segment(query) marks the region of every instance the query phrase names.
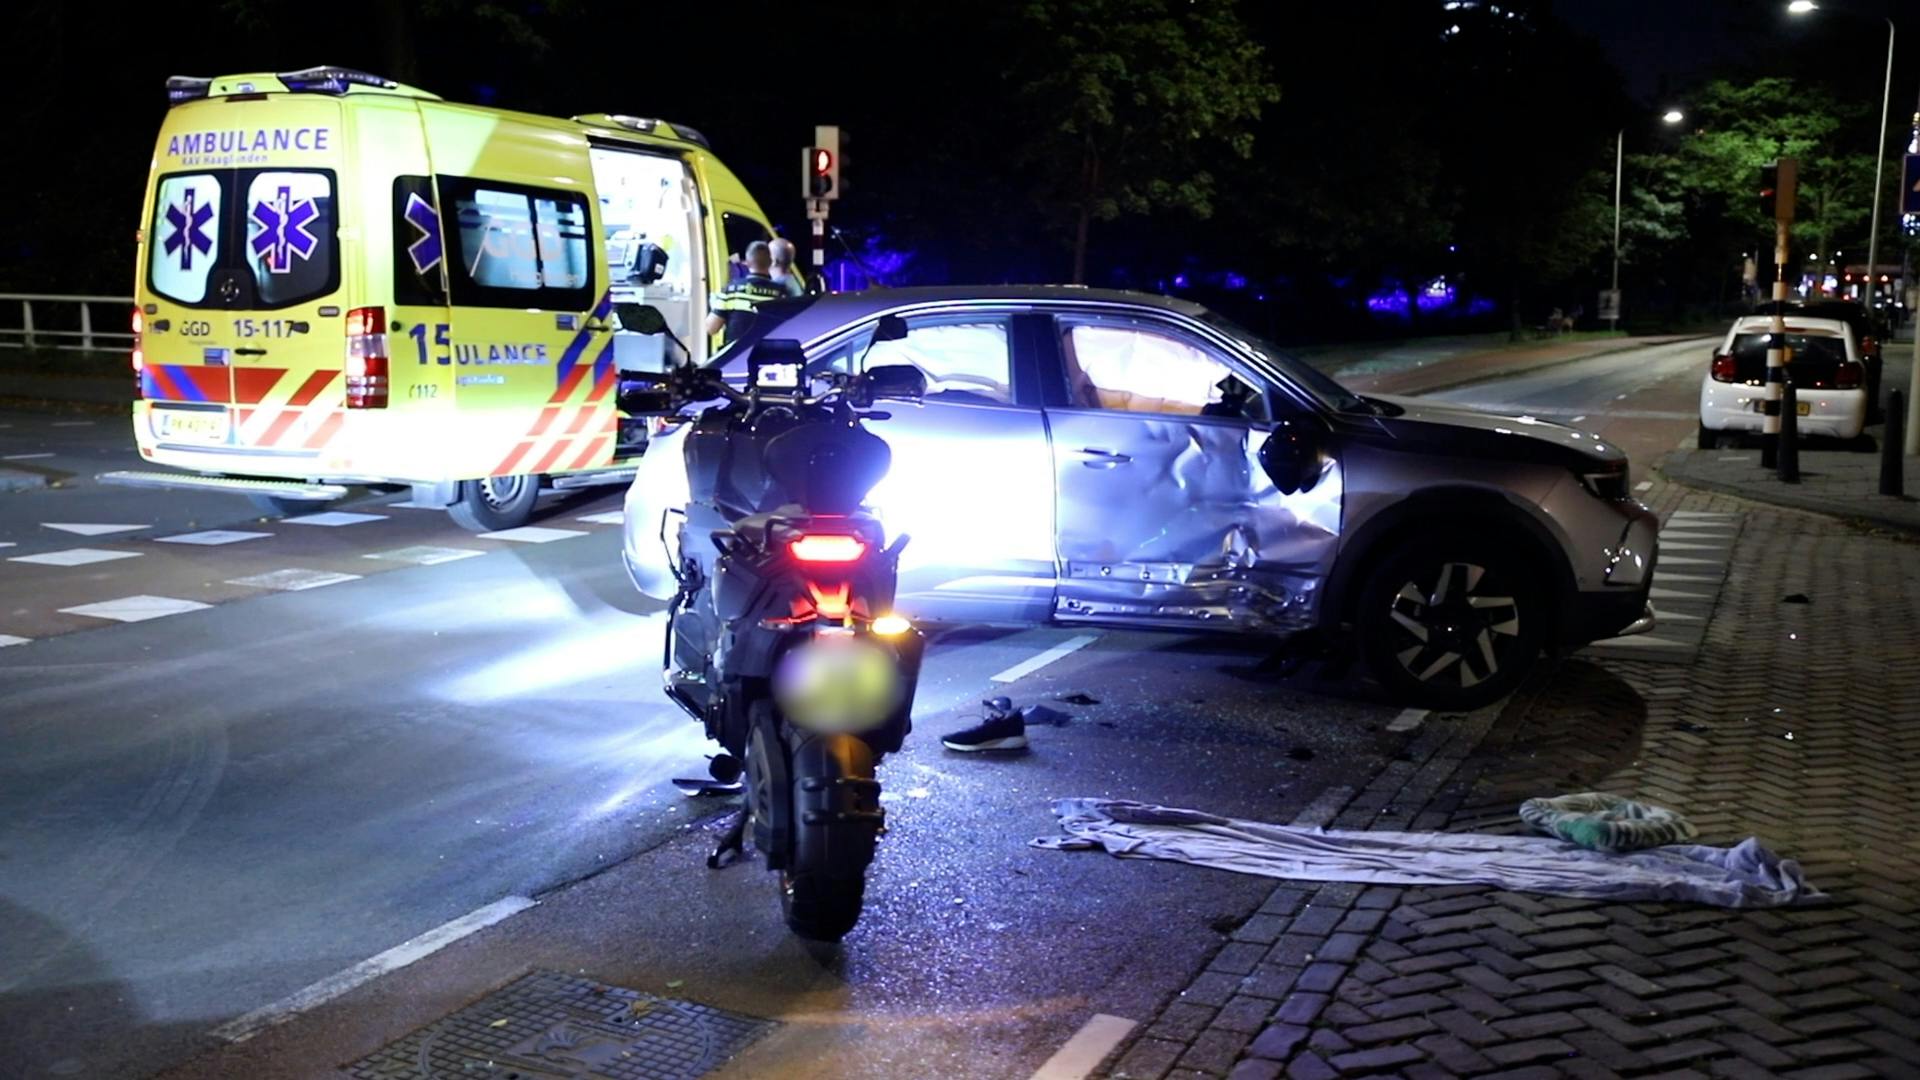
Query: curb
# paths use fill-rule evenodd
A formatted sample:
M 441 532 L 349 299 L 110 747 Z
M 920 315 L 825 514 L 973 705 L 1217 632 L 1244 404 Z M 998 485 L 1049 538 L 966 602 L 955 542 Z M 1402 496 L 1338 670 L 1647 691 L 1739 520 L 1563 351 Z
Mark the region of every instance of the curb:
M 1578 356 L 1548 361 L 1521 369 L 1482 373 L 1455 379 L 1447 379 L 1408 390 L 1395 391 L 1399 394 L 1418 395 L 1486 382 L 1492 382 L 1620 353 L 1687 342 L 1716 340 L 1712 335 L 1687 335 L 1667 339 L 1653 340 L 1641 339 L 1631 344 L 1621 344 Z
M 1668 472 L 1667 459 L 1664 455 L 1653 471 L 1665 482 L 1697 491 L 1730 496 L 1763 505 L 1817 515 L 1855 528 L 1893 532 L 1905 537 L 1920 538 L 1920 523 L 1836 511 L 1829 505 L 1815 505 L 1812 500 L 1803 501 L 1781 498 L 1769 491 L 1757 491 L 1751 488 Z

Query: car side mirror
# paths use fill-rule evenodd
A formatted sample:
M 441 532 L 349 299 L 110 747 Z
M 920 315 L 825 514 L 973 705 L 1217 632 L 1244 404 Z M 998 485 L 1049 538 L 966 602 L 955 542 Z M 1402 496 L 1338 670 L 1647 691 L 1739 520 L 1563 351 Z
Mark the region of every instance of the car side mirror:
M 631 417 L 662 416 L 674 416 L 678 410 L 668 389 L 662 383 L 659 376 L 650 376 L 622 373 L 616 383 L 615 398 L 618 409 Z
M 656 308 L 650 305 L 630 302 L 615 305 L 615 316 L 621 329 L 628 332 L 649 335 L 663 334 L 669 330 L 664 315 Z
M 1291 495 L 1307 491 L 1317 484 L 1322 470 L 1323 441 L 1319 432 L 1303 419 L 1288 418 L 1275 422 L 1269 437 L 1257 452 L 1261 466 L 1282 494 Z
M 919 368 L 908 364 L 889 364 L 868 369 L 861 378 L 863 392 L 861 396 L 868 401 L 887 399 L 917 401 L 926 394 L 926 382 L 924 374 Z

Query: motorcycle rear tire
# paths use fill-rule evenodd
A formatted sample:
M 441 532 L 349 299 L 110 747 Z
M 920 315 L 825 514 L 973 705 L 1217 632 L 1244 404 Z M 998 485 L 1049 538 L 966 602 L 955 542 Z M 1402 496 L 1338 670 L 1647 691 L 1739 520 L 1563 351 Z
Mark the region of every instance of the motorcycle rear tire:
M 833 876 L 811 871 L 782 876 L 782 901 L 783 913 L 790 930 L 799 936 L 818 941 L 834 942 L 844 937 L 858 923 L 864 904 L 865 876 Z

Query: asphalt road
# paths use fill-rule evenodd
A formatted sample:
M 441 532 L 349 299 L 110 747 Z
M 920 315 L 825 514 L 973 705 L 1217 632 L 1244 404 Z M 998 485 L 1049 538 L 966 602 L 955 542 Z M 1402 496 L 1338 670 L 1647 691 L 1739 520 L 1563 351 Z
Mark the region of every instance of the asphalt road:
M 549 499 L 537 534 L 483 539 L 388 496 L 332 509 L 366 517 L 320 524 L 257 518 L 235 497 L 100 488 L 89 476 L 134 464 L 124 422 L 101 417 L 0 413 L 0 464 L 43 470 L 53 486 L 0 497 L 1 641 L 0 718 L 0 1072 L 25 1076 L 140 1076 L 177 1064 L 189 1075 L 262 1077 L 322 1074 L 533 966 L 552 967 L 790 1021 L 741 1075 L 830 1075 L 819 1062 L 864 1063 L 874 1075 L 1027 1075 L 1094 1012 L 1147 1016 L 1265 891 L 1262 883 L 1229 875 L 1029 850 L 1025 839 L 1051 831 L 1050 798 L 1110 794 L 1285 821 L 1330 787 L 1359 781 L 1397 752 L 1396 709 L 1334 672 L 1276 684 L 1241 671 L 1254 657 L 1233 642 L 1114 632 L 1010 685 L 991 678 L 1075 636 L 1052 629 L 951 635 L 931 648 L 916 712 L 920 733 L 883 771 L 894 822 L 873 876 L 871 913 L 837 955 L 806 952 L 783 932 L 769 877 L 752 865 L 711 874 L 699 864 L 717 806 L 680 797 L 666 781 L 699 769 L 706 743 L 656 689 L 660 609 L 632 592 L 617 564 L 617 498 L 611 493 Z M 1637 465 L 1688 435 L 1704 346 L 1668 346 L 1581 362 L 1441 396 L 1573 421 L 1627 447 Z M 208 1032 L 464 915 L 519 896 L 541 904 L 238 1047 L 225 1047 Z M 943 752 L 931 737 L 991 691 L 1044 700 L 1071 689 L 1101 697 L 1064 727 L 1036 729 L 1033 755 L 993 763 Z M 210 531 L 256 534 L 216 545 L 168 539 Z M 88 535 L 54 526 L 131 526 Z

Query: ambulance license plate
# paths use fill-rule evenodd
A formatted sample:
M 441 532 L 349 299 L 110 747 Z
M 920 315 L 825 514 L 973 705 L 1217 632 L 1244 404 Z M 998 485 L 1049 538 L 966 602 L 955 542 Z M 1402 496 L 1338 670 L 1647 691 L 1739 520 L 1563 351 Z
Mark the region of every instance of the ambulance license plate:
M 153 409 L 153 421 L 157 438 L 210 443 L 225 443 L 229 430 L 229 415 L 226 409 L 212 410 L 192 410 L 161 408 Z

